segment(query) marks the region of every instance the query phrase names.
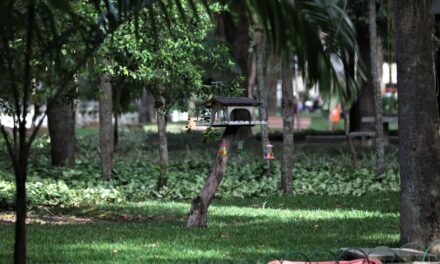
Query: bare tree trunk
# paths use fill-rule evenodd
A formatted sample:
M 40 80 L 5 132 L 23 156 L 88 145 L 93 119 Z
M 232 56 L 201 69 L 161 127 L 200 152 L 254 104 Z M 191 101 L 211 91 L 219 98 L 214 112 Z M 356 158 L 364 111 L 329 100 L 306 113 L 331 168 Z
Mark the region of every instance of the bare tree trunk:
M 160 167 L 160 173 L 157 184 L 157 191 L 160 191 L 161 188 L 167 184 L 167 173 L 169 160 L 168 151 L 167 137 L 166 132 L 166 119 L 167 115 L 166 114 L 165 99 L 162 95 L 160 98 L 161 106 L 157 108 L 157 113 L 156 117 L 158 129 L 159 141 L 159 145 Z
M 344 129 L 347 142 L 350 151 L 352 166 L 354 168 L 358 167 L 357 166 L 357 154 L 355 148 L 353 144 L 351 134 L 350 136 L 350 132 L 349 119 L 350 121 L 349 114 L 349 110 L 342 103 L 342 106 L 344 114 Z
M 251 98 L 253 97 L 254 85 L 255 87 L 256 79 L 256 67 L 257 69 L 256 62 L 256 52 L 253 52 L 252 56 L 251 57 L 249 70 L 248 75 L 247 92 L 247 96 Z
M 100 139 L 100 147 L 101 151 L 100 155 L 101 161 L 101 174 L 104 179 L 110 179 L 112 176 L 113 161 L 114 141 L 113 137 L 112 116 L 113 111 L 112 102 L 112 94 L 111 77 L 107 74 L 103 74 L 101 77 L 101 86 L 100 84 L 101 92 L 99 98 L 99 117 Z
M 270 61 L 268 70 L 267 71 L 267 89 L 268 93 L 267 100 L 267 115 L 269 116 L 273 116 L 277 115 L 277 87 L 281 65 L 279 57 L 275 56 L 272 56 Z
M 53 166 L 60 166 L 75 167 L 75 147 L 76 143 L 75 134 L 75 129 L 74 112 L 71 105 L 66 99 L 61 96 L 54 101 L 51 107 L 47 111 L 49 134 L 51 142 L 51 158 Z
M 19 166 L 15 168 L 16 180 L 16 214 L 15 235 L 14 258 L 14 263 L 26 263 L 26 185 L 28 158 L 28 152 L 27 147 L 20 145 L 19 160 Z M 26 133 L 22 134 L 20 131 L 20 141 L 22 138 L 26 139 Z M 21 131 L 21 124 L 20 129 Z
M 116 151 L 118 147 L 119 141 L 119 114 L 115 111 L 113 115 L 114 117 L 113 138 L 114 144 L 113 142 L 114 150 L 115 151 Z
M 399 114 L 398 119 L 400 143 L 399 150 L 401 185 L 401 244 L 410 242 L 425 243 L 440 239 L 440 124 L 437 107 L 432 49 L 432 1 L 409 0 L 405 1 L 395 0 L 393 4 L 394 8 L 394 19 L 396 27 L 396 44 L 398 87 L 399 95 L 398 100 Z M 438 244 L 434 251 L 440 252 L 440 245 Z
M 371 75 L 373 80 L 374 90 L 375 118 L 375 127 L 376 139 L 375 137 L 376 171 L 375 169 L 377 179 L 382 179 L 385 168 L 384 159 L 384 143 L 383 120 L 383 116 L 382 97 L 380 83 L 378 59 L 377 49 L 378 45 L 377 37 L 376 14 L 376 0 L 369 0 L 369 22 L 370 44 Z
M 365 70 L 366 79 L 363 83 L 359 92 L 357 101 L 352 105 L 350 112 L 350 131 L 370 131 L 374 129 L 374 125 L 367 123 L 362 123 L 360 118 L 368 116 L 374 116 L 374 89 L 372 81 L 370 66 L 371 66 L 370 58 L 369 30 L 368 23 L 364 22 L 364 20 L 360 20 L 355 24 L 357 41 L 361 58 L 365 64 L 366 72 Z M 358 17 L 365 16 L 365 10 L 368 10 L 368 1 L 348 1 L 348 4 L 352 4 L 357 6 L 353 6 L 356 11 L 354 15 Z
M 154 98 L 151 94 L 147 89 L 144 89 L 144 93 L 142 97 L 139 101 L 138 103 L 139 119 L 139 123 L 149 123 L 154 121 Z
M 253 81 L 248 78 L 252 76 L 249 73 L 249 45 L 251 41 L 249 31 L 249 22 L 245 7 L 240 1 L 234 1 L 230 3 L 226 0 L 220 1 L 224 4 L 228 3 L 231 10 L 234 14 L 229 11 L 222 12 L 218 17 L 217 30 L 217 36 L 222 38 L 230 45 L 232 54 L 234 58 L 241 70 L 243 75 L 246 79 L 244 84 L 248 86 Z M 250 91 L 243 91 L 243 95 L 247 96 Z
M 283 150 L 282 157 L 281 180 L 281 189 L 283 194 L 287 195 L 292 194 L 292 183 L 293 177 L 292 173 L 293 165 L 294 133 L 294 107 L 293 84 L 293 70 L 290 66 L 290 62 L 287 58 L 283 58 L 282 67 L 282 99 L 283 121 Z
M 265 38 L 260 32 L 256 38 L 257 46 L 256 50 L 257 62 L 257 78 L 258 90 L 260 97 L 261 102 L 262 102 L 260 115 L 262 120 L 268 120 L 267 111 L 267 97 L 266 78 L 265 57 L 266 49 Z M 262 124 L 261 126 L 262 152 L 265 153 L 268 151 L 266 146 L 269 142 L 268 137 L 268 124 Z M 266 167 L 261 175 L 266 175 L 270 169 L 270 161 L 266 159 Z
M 228 156 L 221 153 L 221 146 L 213 165 L 210 171 L 207 181 L 204 186 L 202 190 L 197 197 L 193 199 L 189 216 L 187 222 L 187 227 L 206 227 L 208 219 L 207 218 L 208 209 L 213 199 L 216 192 L 222 181 L 228 160 Z M 227 148 L 232 145 L 239 128 L 238 126 L 228 126 L 225 130 L 221 141 Z

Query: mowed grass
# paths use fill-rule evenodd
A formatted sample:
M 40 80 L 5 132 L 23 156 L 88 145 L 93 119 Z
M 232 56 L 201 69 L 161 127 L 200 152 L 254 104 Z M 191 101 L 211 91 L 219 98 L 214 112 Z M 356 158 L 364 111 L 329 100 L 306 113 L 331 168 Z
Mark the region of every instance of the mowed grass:
M 94 208 L 51 208 L 49 214 L 47 210 L 40 209 L 33 212 L 34 215 L 71 215 L 93 219 L 92 223 L 82 224 L 28 224 L 28 255 L 29 263 L 258 263 L 264 263 L 268 260 L 285 258 L 318 260 L 336 258 L 326 250 L 337 253 L 340 247 L 358 247 L 397 246 L 399 238 L 399 200 L 398 193 L 380 193 L 357 197 L 349 196 L 302 196 L 215 200 L 209 211 L 209 228 L 195 229 L 186 228 L 186 218 L 191 202 L 156 201 L 152 200 L 143 202 L 101 206 Z M 0 223 L 0 263 L 11 263 L 14 235 L 13 224 Z

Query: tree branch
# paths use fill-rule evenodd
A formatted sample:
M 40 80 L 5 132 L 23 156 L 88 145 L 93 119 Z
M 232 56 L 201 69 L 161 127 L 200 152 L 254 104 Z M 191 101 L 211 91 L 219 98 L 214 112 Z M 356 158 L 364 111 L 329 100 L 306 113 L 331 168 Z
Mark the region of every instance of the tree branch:
M 17 163 L 14 149 L 12 147 L 11 143 L 9 139 L 9 137 L 5 129 L 4 125 L 0 125 L 0 129 L 3 137 L 5 140 L 9 156 L 10 156 L 12 163 L 15 168 Z

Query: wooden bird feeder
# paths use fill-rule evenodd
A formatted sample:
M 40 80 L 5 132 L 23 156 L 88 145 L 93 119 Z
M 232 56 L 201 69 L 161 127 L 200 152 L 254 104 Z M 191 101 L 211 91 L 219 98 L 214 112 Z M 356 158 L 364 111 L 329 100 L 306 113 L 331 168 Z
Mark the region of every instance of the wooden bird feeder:
M 204 110 L 197 117 L 197 126 L 211 126 L 215 127 L 236 126 L 253 126 L 259 124 L 267 124 L 267 120 L 261 120 L 261 107 L 261 103 L 251 98 L 245 97 L 224 97 L 218 96 L 204 103 Z M 257 119 L 257 111 L 260 119 Z

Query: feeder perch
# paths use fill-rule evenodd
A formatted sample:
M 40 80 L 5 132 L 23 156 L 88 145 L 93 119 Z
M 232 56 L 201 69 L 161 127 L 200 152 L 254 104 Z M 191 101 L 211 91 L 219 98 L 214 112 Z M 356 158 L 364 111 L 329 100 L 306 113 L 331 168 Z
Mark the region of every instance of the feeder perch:
M 261 115 L 261 103 L 251 98 L 245 97 L 224 97 L 218 96 L 204 103 L 204 110 L 202 110 L 200 116 L 197 116 L 197 126 L 210 126 L 214 127 L 237 126 L 253 126 L 259 124 L 267 124 L 266 120 L 257 119 L 256 115 L 257 111 L 260 117 Z

